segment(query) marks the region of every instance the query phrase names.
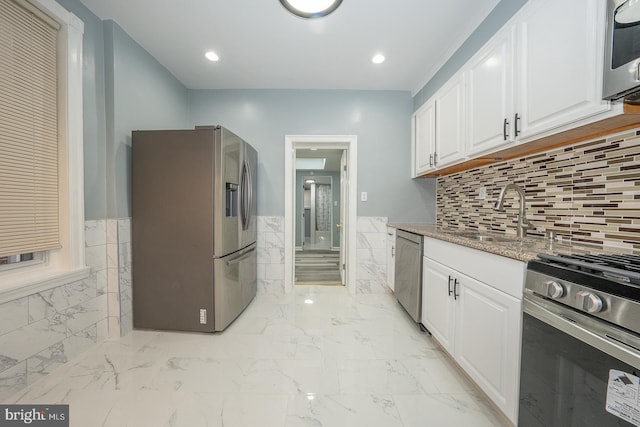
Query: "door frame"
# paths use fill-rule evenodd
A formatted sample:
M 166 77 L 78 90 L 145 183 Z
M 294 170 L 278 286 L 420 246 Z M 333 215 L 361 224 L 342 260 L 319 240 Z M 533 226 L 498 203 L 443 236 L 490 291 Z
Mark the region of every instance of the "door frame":
M 341 194 L 341 200 L 347 199 L 346 207 L 347 211 L 347 218 L 342 220 L 345 236 L 346 256 L 346 286 L 350 294 L 355 294 L 356 290 L 356 231 L 357 209 L 357 135 L 285 135 L 285 199 L 284 242 L 285 247 L 284 260 L 284 285 L 286 294 L 294 289 L 295 251 L 295 189 L 296 179 L 295 158 L 297 149 L 307 149 L 311 148 L 345 150 L 347 155 L 348 194 Z

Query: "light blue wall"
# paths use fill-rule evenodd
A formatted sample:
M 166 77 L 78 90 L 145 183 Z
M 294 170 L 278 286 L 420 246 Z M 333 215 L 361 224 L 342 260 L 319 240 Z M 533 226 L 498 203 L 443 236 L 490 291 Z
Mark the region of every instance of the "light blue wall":
M 121 218 L 131 216 L 130 192 L 131 131 L 139 129 L 176 129 L 185 128 L 188 124 L 188 91 L 175 77 L 113 21 L 104 21 L 106 78 L 107 132 L 107 209 L 109 218 Z
M 435 222 L 435 182 L 431 180 L 411 180 L 410 175 L 410 117 L 413 107 L 410 93 L 395 91 L 295 90 L 189 90 L 191 125 L 221 124 L 253 144 L 259 154 L 259 188 L 258 215 L 284 216 L 284 137 L 288 134 L 350 134 L 358 136 L 358 191 L 368 191 L 368 202 L 358 202 L 357 212 L 358 216 L 387 216 L 393 221 Z
M 413 110 L 415 111 L 435 93 L 445 83 L 514 15 L 528 0 L 501 0 L 482 23 L 442 67 L 413 98 Z
M 297 170 L 296 173 L 296 211 L 295 244 L 298 248 L 302 246 L 301 227 L 303 220 L 302 213 L 303 215 L 304 200 L 303 187 L 304 183 L 302 180 L 304 176 L 314 175 L 317 176 L 330 176 L 332 180 L 332 231 L 333 247 L 339 247 L 340 230 L 334 225 L 340 222 L 340 218 L 341 176 L 340 172 L 327 172 L 319 171 Z
M 525 4 L 527 0 L 502 0 L 480 26 L 433 78 L 412 98 L 405 92 L 352 91 L 290 91 L 268 90 L 189 91 L 111 20 L 103 22 L 77 0 L 56 0 L 63 6 L 81 18 L 85 22 L 83 72 L 84 110 L 85 208 L 86 219 L 130 217 L 130 130 L 146 128 L 182 128 L 200 124 L 220 123 L 230 128 L 252 142 L 260 152 L 260 171 L 261 189 L 282 189 L 260 199 L 259 210 L 260 215 L 282 215 L 284 208 L 283 187 L 284 135 L 297 133 L 320 134 L 356 134 L 359 138 L 359 191 L 369 192 L 369 202 L 358 202 L 358 215 L 387 215 L 394 221 L 412 221 L 429 222 L 434 220 L 435 184 L 433 180 L 410 180 L 410 130 L 408 117 L 463 65 L 487 40 Z
M 107 217 L 106 148 L 104 50 L 103 22 L 81 3 L 77 0 L 56 0 L 59 4 L 79 17 L 84 23 L 83 48 L 83 97 L 84 181 L 85 218 L 88 220 L 103 219 Z

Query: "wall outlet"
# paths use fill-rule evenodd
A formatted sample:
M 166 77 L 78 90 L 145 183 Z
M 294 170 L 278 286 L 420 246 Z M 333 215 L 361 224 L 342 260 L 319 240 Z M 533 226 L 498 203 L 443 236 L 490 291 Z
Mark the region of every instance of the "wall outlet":
M 487 191 L 486 187 L 480 187 L 478 193 L 478 199 L 481 200 L 485 200 L 487 197 Z
M 362 202 L 366 202 L 368 200 L 368 196 L 367 192 L 361 192 L 361 200 Z

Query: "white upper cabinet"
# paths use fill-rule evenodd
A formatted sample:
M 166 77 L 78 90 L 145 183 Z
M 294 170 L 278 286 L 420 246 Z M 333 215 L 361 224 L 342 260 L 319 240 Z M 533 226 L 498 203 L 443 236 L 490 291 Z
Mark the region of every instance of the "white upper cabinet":
M 414 171 L 413 176 L 418 176 L 440 167 L 453 163 L 464 158 L 464 80 L 461 73 L 451 80 L 413 114 L 412 120 L 413 132 L 413 163 Z
M 605 1 L 593 0 L 538 0 L 531 3 L 517 20 L 517 82 L 518 138 L 525 139 L 574 122 L 609 109 L 609 103 L 602 100 L 602 83 L 605 22 Z
M 513 50 L 515 30 L 506 31 L 482 49 L 472 60 L 469 64 L 467 73 L 468 87 L 468 108 L 467 119 L 468 147 L 467 154 L 471 155 L 483 152 L 508 143 L 514 141 L 514 134 L 512 130 L 512 123 L 514 112 L 514 54 Z
M 431 99 L 413 114 L 412 120 L 414 173 L 414 177 L 427 172 L 434 168 L 435 136 L 435 99 Z
M 414 177 L 519 144 L 528 142 L 619 114 L 621 110 L 602 100 L 602 79 L 603 73 L 606 3 L 602 0 L 529 0 L 516 15 L 447 82 L 414 116 L 430 133 L 414 133 Z
M 464 73 L 459 73 L 446 84 L 435 96 L 436 125 L 435 128 L 436 135 L 435 142 L 434 163 L 436 167 L 445 166 L 464 158 L 464 142 L 463 137 L 465 128 L 464 123 Z

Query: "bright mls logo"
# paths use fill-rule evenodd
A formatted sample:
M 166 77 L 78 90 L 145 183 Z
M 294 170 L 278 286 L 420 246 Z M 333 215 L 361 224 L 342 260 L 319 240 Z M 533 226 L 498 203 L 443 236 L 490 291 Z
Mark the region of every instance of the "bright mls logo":
M 44 427 L 69 427 L 69 405 L 0 405 L 0 426 L 24 426 L 26 425 Z

